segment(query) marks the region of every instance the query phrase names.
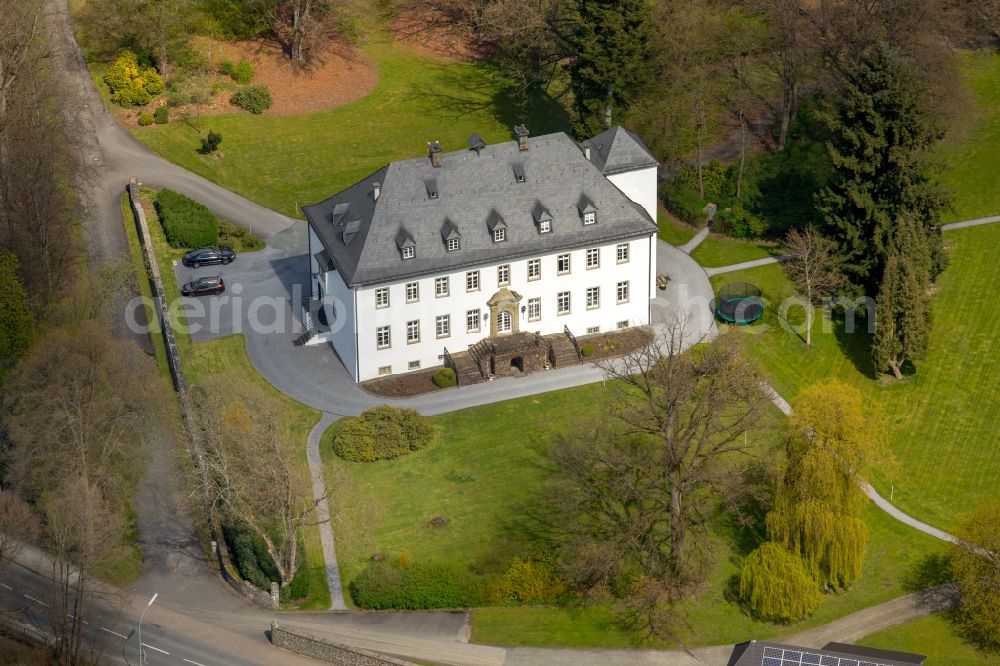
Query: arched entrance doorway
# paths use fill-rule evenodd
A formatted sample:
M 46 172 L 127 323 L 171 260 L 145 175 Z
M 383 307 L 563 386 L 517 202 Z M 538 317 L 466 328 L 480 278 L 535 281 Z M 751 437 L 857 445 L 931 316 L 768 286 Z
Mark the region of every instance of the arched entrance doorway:
M 510 367 L 522 373 L 524 372 L 524 364 L 523 357 L 517 356 L 510 359 Z
M 503 310 L 497 313 L 496 326 L 496 334 L 503 334 L 510 333 L 512 329 L 512 317 L 509 311 Z

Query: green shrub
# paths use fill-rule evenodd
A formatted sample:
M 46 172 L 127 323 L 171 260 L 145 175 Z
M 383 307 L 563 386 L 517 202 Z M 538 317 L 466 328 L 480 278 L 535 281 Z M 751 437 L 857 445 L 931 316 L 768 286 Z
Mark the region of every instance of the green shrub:
M 229 551 L 230 558 L 242 579 L 265 591 L 270 591 L 270 583 L 280 581 L 280 577 L 262 539 L 243 524 L 235 520 L 229 520 L 223 523 L 223 536 Z
M 221 73 L 230 76 L 233 80 L 242 85 L 249 84 L 256 73 L 251 63 L 246 60 L 241 60 L 236 63 L 227 60 L 220 63 L 220 69 Z
M 467 608 L 481 605 L 484 597 L 483 579 L 475 575 L 464 566 L 449 562 L 436 562 L 416 563 L 405 569 L 400 569 L 384 562 L 370 564 L 350 583 L 348 589 L 355 604 L 362 608 L 374 610 L 406 610 L 448 608 Z
M 152 113 L 146 112 L 141 112 L 138 117 L 138 124 L 141 126 L 147 126 L 152 125 L 154 121 L 154 117 Z
M 270 93 L 267 87 L 263 85 L 257 85 L 255 86 L 249 86 L 239 89 L 231 98 L 232 103 L 249 112 L 255 114 L 260 114 L 272 106 L 273 101 Z
M 453 369 L 444 367 L 437 370 L 433 375 L 432 380 L 435 385 L 441 388 L 453 387 L 457 385 L 457 378 Z
M 682 181 L 665 184 L 662 189 L 662 195 L 666 208 L 683 221 L 693 225 L 699 225 L 706 221 L 706 214 L 704 210 L 706 203 L 699 195 L 697 189 Z
M 167 124 L 169 121 L 169 107 L 166 105 L 162 105 L 155 110 L 153 114 L 153 118 L 156 124 Z
M 593 355 L 594 351 L 593 345 L 589 343 L 586 343 L 581 346 L 581 354 L 585 357 L 589 357 Z
M 215 152 L 221 143 L 222 139 L 222 135 L 210 130 L 207 136 L 201 140 L 202 145 L 199 151 L 203 154 L 210 154 Z
M 182 248 L 194 248 L 214 245 L 218 238 L 218 222 L 215 216 L 203 205 L 183 195 L 165 188 L 156 195 L 155 206 L 168 243 L 173 247 Z
M 261 249 L 266 245 L 260 238 L 248 230 L 223 220 L 219 220 L 219 238 L 217 242 L 218 246 L 227 248 L 239 252 L 247 252 Z
M 718 213 L 714 229 L 728 234 L 735 238 L 747 240 L 758 239 L 762 237 L 767 228 L 767 223 L 761 218 L 748 212 L 738 204 Z
M 800 557 L 774 542 L 766 542 L 747 556 L 740 573 L 739 595 L 757 618 L 782 622 L 793 622 L 811 615 L 823 600 L 817 582 L 810 578 Z
M 108 86 L 111 93 L 111 99 L 120 106 L 128 108 L 148 104 L 152 98 L 163 90 L 163 80 L 153 68 L 139 65 L 135 54 L 128 50 L 124 50 L 114 64 L 109 68 L 104 77 L 104 81 Z
M 548 604 L 553 603 L 566 593 L 567 585 L 553 571 L 551 565 L 546 562 L 526 560 L 515 557 L 505 572 L 490 585 L 487 596 L 489 602 L 499 604 L 510 604 L 525 603 Z
M 336 433 L 333 442 L 333 451 L 341 458 L 357 462 L 368 462 L 399 457 L 409 452 L 423 448 L 430 442 L 434 435 L 433 426 L 415 410 L 399 408 L 388 405 L 381 405 L 367 410 L 357 417 L 347 420 Z

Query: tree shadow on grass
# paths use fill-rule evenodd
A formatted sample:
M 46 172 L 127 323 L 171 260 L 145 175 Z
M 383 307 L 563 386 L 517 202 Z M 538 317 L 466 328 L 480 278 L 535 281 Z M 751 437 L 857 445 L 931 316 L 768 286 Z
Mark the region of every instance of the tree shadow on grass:
M 831 325 L 839 347 L 844 356 L 850 360 L 860 374 L 871 379 L 877 379 L 879 374 L 876 369 L 871 357 L 871 347 L 873 335 L 869 330 L 869 317 L 859 313 L 852 317 L 841 308 L 835 308 L 830 314 L 829 321 Z

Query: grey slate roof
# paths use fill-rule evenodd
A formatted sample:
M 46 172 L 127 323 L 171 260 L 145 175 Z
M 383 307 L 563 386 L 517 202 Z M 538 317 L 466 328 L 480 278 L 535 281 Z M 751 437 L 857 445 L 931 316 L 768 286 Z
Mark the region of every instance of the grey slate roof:
M 829 643 L 822 649 L 804 648 L 766 641 L 750 641 L 736 645 L 728 662 L 728 666 L 800 666 L 800 664 L 814 664 L 818 666 L 918 666 L 924 662 L 925 656 L 911 653 L 885 650 L 839 643 Z
M 657 166 L 657 161 L 650 150 L 638 135 L 620 126 L 615 126 L 583 143 L 591 146 L 591 159 L 606 176 L 634 169 Z
M 435 168 L 428 157 L 393 162 L 329 199 L 302 209 L 345 282 L 352 287 L 462 269 L 496 261 L 534 256 L 559 250 L 652 235 L 657 227 L 642 208 L 628 199 L 601 173 L 600 166 L 586 159 L 578 144 L 561 132 L 529 139 L 529 150 L 520 152 L 517 141 L 488 145 L 481 149 L 441 153 L 442 167 Z M 492 230 L 500 219 L 506 226 L 506 240 L 495 244 Z M 597 210 L 597 223 L 584 226 L 581 206 Z M 539 216 L 551 216 L 551 232 L 542 234 L 538 231 Z M 413 242 L 416 257 L 403 260 L 401 248 Z M 460 249 L 446 252 L 446 238 L 458 236 Z M 524 182 L 517 182 L 514 165 L 523 168 Z M 373 185 L 381 182 L 380 196 L 374 200 Z M 430 196 L 431 189 L 437 189 L 436 199 Z

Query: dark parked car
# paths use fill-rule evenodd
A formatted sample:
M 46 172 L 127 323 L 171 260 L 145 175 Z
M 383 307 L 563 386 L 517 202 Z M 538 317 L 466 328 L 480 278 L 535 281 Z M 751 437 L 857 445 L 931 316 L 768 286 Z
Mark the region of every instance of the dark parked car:
M 222 294 L 225 290 L 225 284 L 221 276 L 202 276 L 193 278 L 191 282 L 184 284 L 181 289 L 182 296 L 195 296 L 207 294 Z
M 207 247 L 187 252 L 182 259 L 182 263 L 186 266 L 197 268 L 203 265 L 221 264 L 225 265 L 230 263 L 235 260 L 235 252 L 225 248 Z

